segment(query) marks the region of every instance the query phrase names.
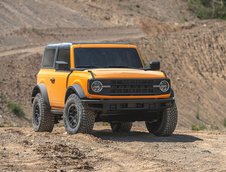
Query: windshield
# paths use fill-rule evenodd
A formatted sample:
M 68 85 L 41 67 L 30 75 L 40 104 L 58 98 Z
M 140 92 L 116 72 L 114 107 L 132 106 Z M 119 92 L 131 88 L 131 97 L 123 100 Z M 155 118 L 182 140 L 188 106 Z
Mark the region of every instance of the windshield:
M 75 59 L 75 67 L 78 68 L 128 68 L 141 68 L 143 67 L 141 61 L 137 52 L 135 48 L 76 48 L 74 49 Z

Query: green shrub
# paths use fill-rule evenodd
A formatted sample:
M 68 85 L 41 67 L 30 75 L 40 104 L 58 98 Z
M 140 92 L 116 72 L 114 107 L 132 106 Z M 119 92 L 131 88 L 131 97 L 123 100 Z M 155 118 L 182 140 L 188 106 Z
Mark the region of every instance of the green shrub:
M 203 19 L 212 19 L 217 18 L 222 19 L 226 19 L 226 0 L 188 0 L 188 5 L 190 10 L 194 12 L 198 18 Z
M 1 102 L 4 103 L 6 102 L 6 99 L 5 94 L 4 96 L 1 92 L 0 95 L 0 104 Z
M 15 102 L 9 102 L 8 105 L 8 107 L 13 114 L 19 117 L 24 117 L 25 115 L 25 114 L 21 106 L 22 105 L 20 105 Z
M 193 124 L 192 126 L 192 130 L 195 131 L 205 130 L 206 128 L 205 124 L 201 123 L 199 124 Z
M 196 113 L 196 119 L 200 120 L 200 115 L 198 110 Z

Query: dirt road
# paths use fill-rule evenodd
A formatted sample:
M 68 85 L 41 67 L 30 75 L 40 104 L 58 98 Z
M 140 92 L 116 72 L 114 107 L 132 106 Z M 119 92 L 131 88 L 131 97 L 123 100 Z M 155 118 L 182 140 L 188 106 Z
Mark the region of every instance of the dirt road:
M 54 171 L 58 170 L 65 171 L 154 171 L 226 171 L 226 132 L 195 132 L 183 130 L 178 131 L 171 137 L 156 137 L 147 133 L 143 128 L 134 128 L 130 134 L 112 134 L 108 126 L 96 126 L 92 135 L 77 134 L 72 136 L 65 134 L 64 128 L 56 128 L 53 133 L 35 133 L 29 128 L 0 128 L 0 171 L 20 171 L 24 170 L 29 171 Z

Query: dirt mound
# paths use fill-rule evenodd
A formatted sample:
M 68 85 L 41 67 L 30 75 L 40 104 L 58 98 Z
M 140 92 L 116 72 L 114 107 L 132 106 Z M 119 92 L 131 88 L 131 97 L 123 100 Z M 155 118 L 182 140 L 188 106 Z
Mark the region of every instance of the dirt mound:
M 44 161 L 51 162 L 48 164 L 48 168 L 59 169 L 64 170 L 64 168 L 68 170 L 71 168 L 72 170 L 79 169 L 92 170 L 93 168 L 90 164 L 86 159 L 87 159 L 86 155 L 75 146 L 72 144 L 66 144 L 58 143 L 52 144 L 52 142 L 46 142 L 45 144 L 39 145 L 38 145 L 36 149 L 38 155 L 39 154 Z
M 23 130 L 17 130 L 10 128 L 5 128 L 1 133 L 1 138 L 4 141 L 1 141 L 0 158 L 0 171 L 19 171 L 23 170 L 30 171 L 34 170 L 37 171 L 52 171 L 59 170 L 63 171 L 74 170 L 82 170 L 86 171 L 94 169 L 93 164 L 96 160 L 90 152 L 91 151 L 88 147 L 84 148 L 80 148 L 81 145 L 75 144 L 71 141 L 62 140 L 64 136 L 59 140 L 59 137 L 53 138 L 49 134 L 45 133 L 39 134 L 35 136 L 30 134 L 30 130 L 25 129 Z M 14 140 L 13 142 L 9 142 L 10 138 Z

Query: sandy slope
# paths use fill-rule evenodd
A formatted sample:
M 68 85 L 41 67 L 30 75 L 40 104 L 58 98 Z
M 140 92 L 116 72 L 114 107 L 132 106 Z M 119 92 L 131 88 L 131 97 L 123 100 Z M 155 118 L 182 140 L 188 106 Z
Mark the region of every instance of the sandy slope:
M 165 0 L 117 0 L 113 1 L 107 0 L 92 0 L 88 1 L 80 0 L 73 1 L 61 0 L 44 0 L 40 1 L 32 0 L 18 0 L 12 1 L 2 0 L 0 3 L 0 25 L 1 29 L 0 34 L 0 126 L 5 125 L 15 126 L 28 125 L 26 120 L 18 118 L 10 112 L 7 107 L 8 101 L 15 101 L 21 104 L 27 116 L 25 117 L 30 118 L 31 111 L 30 98 L 31 91 L 35 83 L 35 75 L 38 71 L 41 59 L 43 48 L 47 43 L 71 41 L 106 42 L 117 42 L 124 41 L 137 44 L 146 63 L 152 60 L 157 59 L 161 61 L 162 69 L 166 71 L 171 79 L 176 93 L 176 97 L 180 115 L 179 120 L 179 127 L 183 127 L 190 128 L 192 124 L 203 122 L 210 128 L 223 128 L 223 122 L 226 117 L 226 95 L 225 91 L 226 79 L 226 62 L 225 58 L 226 54 L 226 30 L 225 32 L 226 24 L 224 21 L 199 21 L 187 8 L 186 1 L 182 0 L 170 0 L 166 2 Z M 196 119 L 198 114 L 200 120 Z
M 85 135 L 81 134 L 75 135 L 69 135 L 65 134 L 64 128 L 58 128 L 52 133 L 35 133 L 29 128 L 0 128 L 0 171 L 19 171 L 24 170 L 31 171 L 35 170 L 52 171 L 58 170 L 67 171 L 120 171 L 226 171 L 226 137 L 224 132 L 203 132 L 197 133 L 184 130 L 176 131 L 172 137 L 156 137 L 149 134 L 141 128 L 135 128 L 133 132 L 129 134 L 114 134 L 106 127 L 96 126 L 92 135 Z

